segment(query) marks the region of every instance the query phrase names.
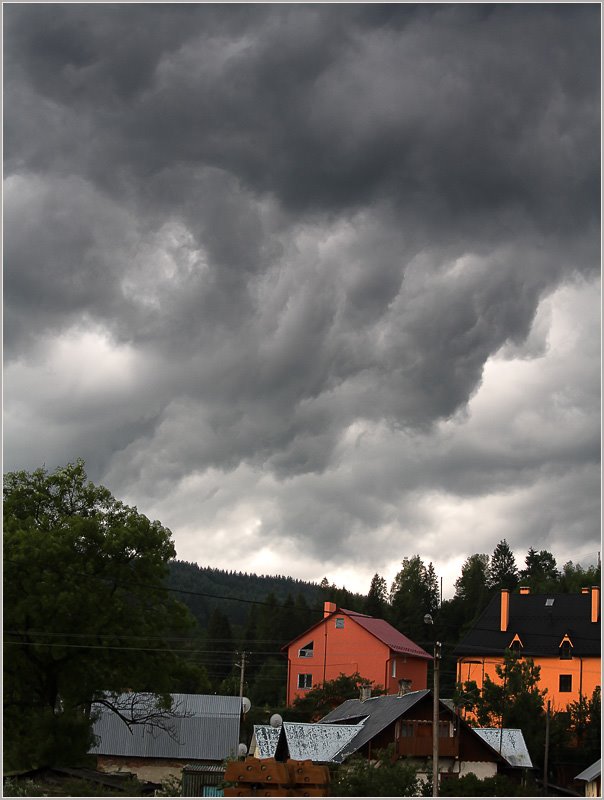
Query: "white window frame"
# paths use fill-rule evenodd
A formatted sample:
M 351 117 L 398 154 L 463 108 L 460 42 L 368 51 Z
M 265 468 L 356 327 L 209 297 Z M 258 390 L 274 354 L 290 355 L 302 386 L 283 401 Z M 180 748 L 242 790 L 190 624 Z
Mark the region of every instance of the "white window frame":
M 297 688 L 300 689 L 312 689 L 312 674 L 308 673 L 298 673 Z

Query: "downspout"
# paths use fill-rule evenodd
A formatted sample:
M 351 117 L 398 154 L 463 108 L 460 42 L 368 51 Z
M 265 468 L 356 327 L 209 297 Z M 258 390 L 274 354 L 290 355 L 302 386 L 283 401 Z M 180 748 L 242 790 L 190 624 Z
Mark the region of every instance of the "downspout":
M 326 682 L 326 671 L 327 649 L 327 637 L 328 631 L 327 626 L 327 622 L 325 622 L 324 648 L 324 653 L 323 676 L 323 686 Z
M 290 698 L 291 676 L 291 659 L 289 655 L 289 650 L 288 652 L 287 660 L 288 662 L 288 669 L 287 690 L 287 694 L 286 705 L 289 706 L 290 704 Z
M 580 665 L 580 669 L 579 696 L 579 700 L 581 700 L 583 696 L 582 686 L 583 672 L 583 657 L 579 657 Z

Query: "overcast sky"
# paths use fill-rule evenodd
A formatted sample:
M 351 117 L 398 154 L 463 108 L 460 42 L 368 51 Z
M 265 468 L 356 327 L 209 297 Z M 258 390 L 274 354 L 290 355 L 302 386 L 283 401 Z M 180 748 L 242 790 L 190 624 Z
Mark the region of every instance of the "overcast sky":
M 179 558 L 216 567 L 329 581 L 365 593 L 375 571 L 391 580 L 404 557 L 418 554 L 444 578 L 447 597 L 464 558 L 507 539 L 522 567 L 528 547 L 551 550 L 559 561 L 593 563 L 600 547 L 600 4 L 547 5 L 205 5 L 4 4 L 4 470 L 56 466 L 83 457 L 90 477 L 172 530 Z

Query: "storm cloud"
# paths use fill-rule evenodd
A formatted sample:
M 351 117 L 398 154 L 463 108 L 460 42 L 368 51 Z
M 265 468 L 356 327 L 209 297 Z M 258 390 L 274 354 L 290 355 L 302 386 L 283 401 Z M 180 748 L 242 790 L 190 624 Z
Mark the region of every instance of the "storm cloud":
M 522 559 L 529 546 L 551 549 L 562 561 L 599 550 L 600 8 L 596 5 L 9 4 L 4 7 L 5 142 L 4 239 L 5 469 L 49 466 L 84 457 L 91 477 L 173 530 L 179 557 L 212 565 L 281 572 L 319 581 L 324 574 L 365 591 L 373 571 L 390 574 L 403 557 L 419 552 L 445 573 L 472 551 L 490 552 L 504 536 Z

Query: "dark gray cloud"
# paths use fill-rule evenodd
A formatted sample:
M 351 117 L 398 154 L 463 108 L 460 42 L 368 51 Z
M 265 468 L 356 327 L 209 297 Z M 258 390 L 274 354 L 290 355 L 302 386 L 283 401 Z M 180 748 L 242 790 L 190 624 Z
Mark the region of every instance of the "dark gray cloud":
M 400 537 L 410 545 L 433 521 L 423 504 L 431 492 L 443 493 L 463 504 L 469 496 L 482 501 L 506 487 L 552 485 L 596 464 L 598 389 L 589 377 L 600 357 L 585 338 L 581 352 L 592 352 L 569 394 L 569 363 L 555 360 L 550 338 L 560 327 L 559 313 L 547 322 L 542 310 L 566 297 L 561 287 L 575 286 L 582 316 L 588 317 L 599 268 L 600 8 L 594 4 L 462 5 L 94 5 L 12 4 L 4 8 L 6 461 L 8 468 L 85 457 L 95 478 L 111 477 L 116 486 L 152 498 L 198 480 L 209 499 L 207 515 L 187 505 L 211 529 L 238 491 L 263 536 L 295 542 L 313 540 L 307 551 L 330 556 L 341 546 L 352 561 L 362 536 Z M 508 435 L 494 451 L 475 446 L 473 401 L 489 391 L 488 368 L 498 353 L 514 364 L 532 363 L 536 377 L 527 394 L 535 404 L 535 428 L 545 432 L 526 449 L 509 447 L 517 420 L 511 412 L 500 421 Z M 587 420 L 572 442 L 537 412 L 562 394 L 567 407 Z M 379 478 L 370 479 L 346 444 L 352 435 L 372 444 L 367 456 Z M 595 527 L 577 510 L 579 536 L 591 541 Z M 519 542 L 527 540 L 526 511 L 514 517 Z M 441 441 L 443 425 L 457 426 L 451 447 Z M 540 517 L 553 536 L 561 514 Z M 554 381 L 539 373 L 555 361 Z M 226 485 L 213 493 L 216 469 Z

